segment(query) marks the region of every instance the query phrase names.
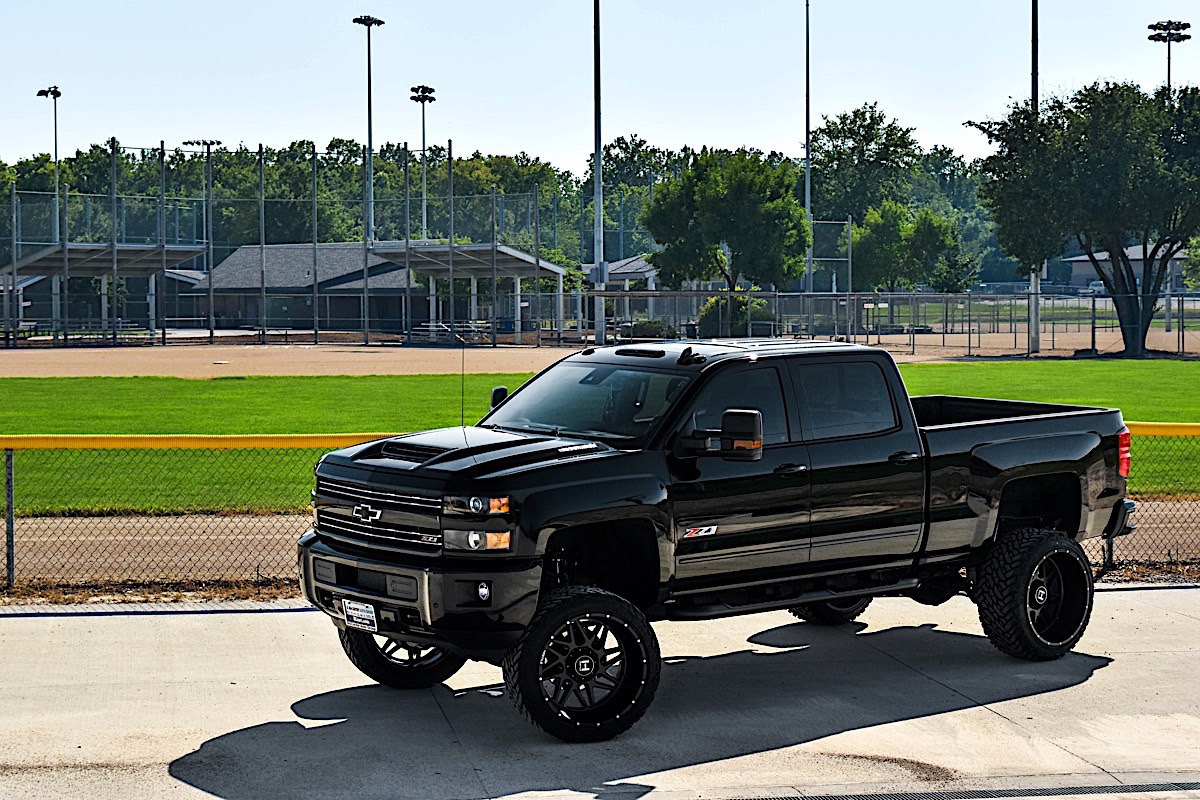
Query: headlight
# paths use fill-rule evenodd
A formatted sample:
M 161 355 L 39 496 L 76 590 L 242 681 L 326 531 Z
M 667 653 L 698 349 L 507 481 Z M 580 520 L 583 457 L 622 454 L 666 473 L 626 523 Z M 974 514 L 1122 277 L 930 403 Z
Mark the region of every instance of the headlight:
M 507 531 L 498 531 L 452 530 L 443 530 L 443 549 L 450 550 L 471 552 L 500 551 L 509 551 L 511 544 L 511 533 Z
M 510 510 L 509 497 L 491 497 L 472 496 L 468 497 L 443 497 L 443 514 L 482 516 L 493 514 L 508 514 Z

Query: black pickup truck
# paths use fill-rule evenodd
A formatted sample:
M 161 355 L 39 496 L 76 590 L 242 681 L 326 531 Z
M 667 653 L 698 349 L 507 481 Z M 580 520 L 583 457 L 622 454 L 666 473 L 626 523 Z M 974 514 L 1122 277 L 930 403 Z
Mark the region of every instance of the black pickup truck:
M 566 741 L 601 741 L 623 732 L 646 712 L 660 679 L 660 653 L 652 621 L 705 619 L 782 609 L 811 624 L 842 624 L 858 617 L 875 596 L 905 596 L 933 606 L 964 592 L 977 603 L 983 630 L 999 651 L 1032 661 L 1061 657 L 1081 638 L 1092 610 L 1093 576 L 1081 540 L 1128 534 L 1130 437 L 1118 410 L 948 396 L 909 397 L 891 356 L 879 349 L 835 343 L 744 340 L 666 343 L 586 349 L 558 361 L 512 394 L 497 386 L 489 413 L 480 423 L 377 440 L 328 454 L 316 465 L 315 524 L 299 541 L 299 576 L 307 599 L 331 616 L 349 659 L 371 679 L 398 688 L 426 687 L 447 679 L 470 658 L 501 665 L 509 696 L 533 724 Z

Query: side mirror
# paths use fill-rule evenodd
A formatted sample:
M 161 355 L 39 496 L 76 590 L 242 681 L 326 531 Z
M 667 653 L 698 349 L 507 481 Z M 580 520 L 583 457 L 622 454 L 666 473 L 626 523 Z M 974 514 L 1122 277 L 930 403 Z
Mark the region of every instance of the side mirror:
M 506 386 L 496 386 L 491 390 L 490 408 L 495 408 L 503 402 L 508 397 L 508 390 Z
M 720 455 L 724 460 L 735 461 L 756 461 L 762 458 L 762 416 L 759 410 L 731 409 L 723 413 L 720 434 Z

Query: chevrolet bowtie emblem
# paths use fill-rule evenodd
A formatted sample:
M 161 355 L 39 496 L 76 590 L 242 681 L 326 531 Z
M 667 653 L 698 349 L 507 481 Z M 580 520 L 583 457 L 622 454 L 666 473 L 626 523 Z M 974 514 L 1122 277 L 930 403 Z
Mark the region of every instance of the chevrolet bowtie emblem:
M 365 522 L 371 522 L 379 519 L 381 515 L 381 511 L 370 506 L 370 505 L 356 505 L 352 510 L 352 514 Z

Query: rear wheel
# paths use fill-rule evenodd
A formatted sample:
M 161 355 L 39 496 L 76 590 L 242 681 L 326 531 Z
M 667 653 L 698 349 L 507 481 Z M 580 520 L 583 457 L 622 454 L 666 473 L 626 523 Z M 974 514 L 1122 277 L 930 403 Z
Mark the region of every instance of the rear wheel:
M 393 639 L 363 631 L 340 629 L 339 636 L 343 649 L 350 660 L 361 672 L 379 683 L 398 689 L 426 688 L 442 682 L 456 673 L 467 662 L 466 658 L 445 649 Z
M 828 601 L 792 607 L 788 610 L 792 615 L 806 622 L 821 625 L 837 625 L 851 622 L 862 614 L 872 601 L 872 597 L 857 597 L 840 600 Z
M 657 637 L 642 613 L 624 599 L 595 587 L 573 586 L 559 589 L 548 595 L 518 642 L 507 652 L 502 665 L 507 691 L 517 708 L 536 726 L 567 743 L 608 740 L 628 729 L 646 712 L 659 683 L 661 663 Z
M 1082 636 L 1090 619 L 1094 590 L 1091 567 L 1080 545 L 1056 530 L 1020 529 L 1007 535 L 995 545 L 980 569 L 978 582 L 973 594 L 984 631 L 994 646 L 1011 656 L 1036 661 L 1056 659 L 1070 651 Z

